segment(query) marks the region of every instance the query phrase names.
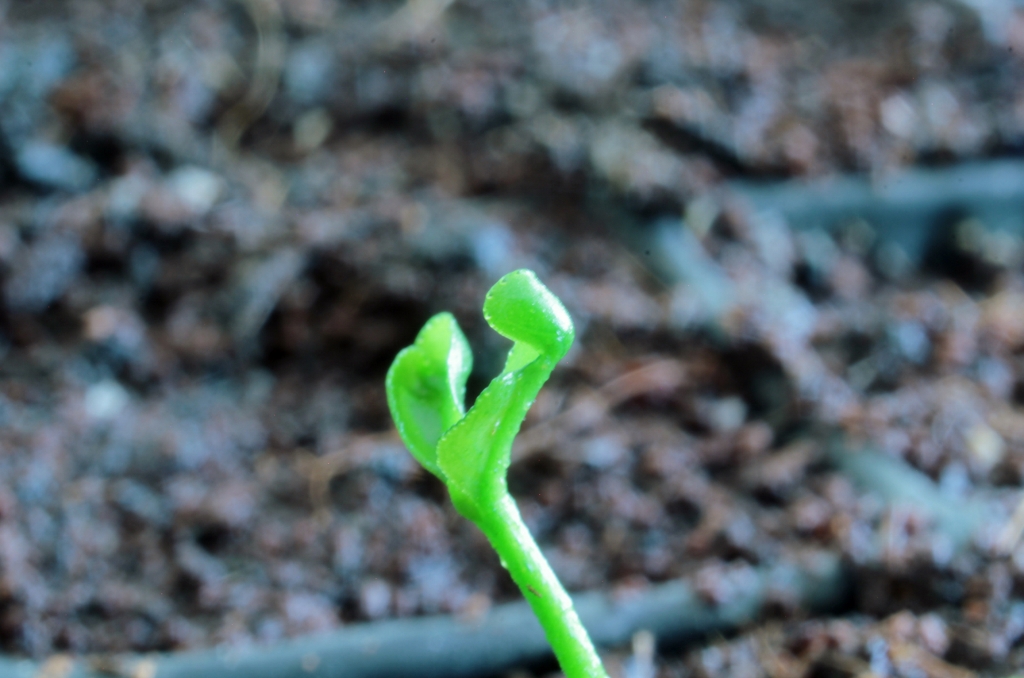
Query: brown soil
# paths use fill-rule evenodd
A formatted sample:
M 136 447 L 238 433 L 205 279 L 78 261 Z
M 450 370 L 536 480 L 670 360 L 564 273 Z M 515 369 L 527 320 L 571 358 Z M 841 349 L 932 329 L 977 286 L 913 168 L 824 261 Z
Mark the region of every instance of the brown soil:
M 729 180 L 819 177 L 1014 155 L 1024 139 L 1024 12 L 978 16 L 960 2 L 842 2 L 804 12 L 803 3 L 669 2 L 350 2 L 49 0 L 0 6 L 0 650 L 15 656 L 178 650 L 222 644 L 263 644 L 364 620 L 478 611 L 518 596 L 482 537 L 453 511 L 440 484 L 417 467 L 393 432 L 382 389 L 387 365 L 434 311 L 454 311 L 478 355 L 471 396 L 496 372 L 507 347 L 482 321 L 479 306 L 489 285 L 509 269 L 532 267 L 565 302 L 577 325 L 577 344 L 533 407 L 508 480 L 529 525 L 569 590 L 630 589 L 687 576 L 710 601 L 728 599 L 731 573 L 822 549 L 840 553 L 856 581 L 849 603 L 830 617 L 813 617 L 781 601 L 764 620 L 729 637 L 658 650 L 657 676 L 1003 676 L 1022 664 L 1024 553 L 1012 520 L 1024 471 L 1024 240 L 959 215 L 920 267 L 894 269 L 879 258 L 878 224 L 845 223 L 826 233 L 750 211 L 716 191 Z M 924 473 L 953 505 L 989 504 L 996 515 L 961 548 L 913 502 L 884 502 L 829 461 L 828 447 L 838 434 L 850 448 L 872 447 Z M 682 215 L 683 281 L 666 274 L 658 224 Z M 608 657 L 618 675 L 642 676 L 643 639 Z

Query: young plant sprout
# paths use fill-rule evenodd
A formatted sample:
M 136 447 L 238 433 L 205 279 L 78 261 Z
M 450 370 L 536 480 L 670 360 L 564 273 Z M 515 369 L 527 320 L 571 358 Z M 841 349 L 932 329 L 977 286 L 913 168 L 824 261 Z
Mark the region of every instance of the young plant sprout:
M 527 412 L 558 361 L 567 353 L 574 339 L 574 326 L 563 305 L 530 270 L 519 270 L 502 277 L 487 294 L 483 308 L 485 319 L 493 329 L 514 342 L 501 373 L 485 388 L 467 413 L 464 406 L 465 384 L 472 367 L 472 351 L 452 314 L 440 313 L 428 321 L 412 344 L 397 355 L 385 379 L 388 403 L 399 434 L 414 457 L 447 486 L 455 508 L 482 530 L 534 611 L 567 678 L 608 678 L 599 658 L 566 593 L 529 532 L 507 488 L 506 478 L 513 442 Z

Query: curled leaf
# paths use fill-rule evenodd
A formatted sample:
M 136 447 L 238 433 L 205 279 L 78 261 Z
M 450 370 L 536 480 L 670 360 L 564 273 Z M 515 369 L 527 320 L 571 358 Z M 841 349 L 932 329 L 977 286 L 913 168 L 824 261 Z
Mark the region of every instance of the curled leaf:
M 531 405 L 557 363 L 569 349 L 574 338 L 574 327 L 562 303 L 530 271 L 520 270 L 506 275 L 492 287 L 484 303 L 485 317 L 491 327 L 514 342 L 503 372 L 486 387 L 467 414 L 447 431 L 438 442 L 437 459 L 457 507 L 467 512 L 467 500 L 478 507 L 490 505 L 506 491 L 505 477 L 510 461 L 513 442 Z
M 556 362 L 567 353 L 574 339 L 574 329 L 570 316 L 561 302 L 530 270 L 522 269 L 505 275 L 491 289 L 486 296 L 483 308 L 485 319 L 495 331 L 516 342 L 513 352 L 522 345 L 528 346 Z M 510 371 L 507 365 L 505 372 Z
M 437 462 L 437 445 L 443 434 L 464 416 L 465 383 L 472 366 L 472 352 L 455 318 L 449 313 L 441 313 L 432 317 L 421 330 L 413 344 L 400 352 L 389 369 L 385 383 L 389 408 L 399 433 L 409 450 L 422 466 L 442 480 L 446 479 Z

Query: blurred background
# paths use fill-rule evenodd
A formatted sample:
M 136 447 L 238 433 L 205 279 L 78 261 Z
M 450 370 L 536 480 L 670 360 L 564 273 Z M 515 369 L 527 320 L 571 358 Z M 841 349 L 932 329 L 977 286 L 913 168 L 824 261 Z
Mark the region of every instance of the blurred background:
M 505 272 L 528 266 L 564 301 L 577 325 L 577 344 L 530 411 L 508 480 L 527 521 L 567 588 L 628 599 L 683 580 L 706 610 L 752 599 L 751 613 L 692 633 L 641 620 L 606 650 L 613 677 L 800 678 L 1010 676 L 1024 661 L 1024 513 L 1017 511 L 1024 468 L 1024 7 L 1014 0 L 620 0 L 583 3 L 558 0 L 0 0 L 0 652 L 53 669 L 56 656 L 272 646 L 289 638 L 404 617 L 477 619 L 519 596 L 480 534 L 454 512 L 440 483 L 418 468 L 393 432 L 382 385 L 387 366 L 433 312 L 454 311 L 477 353 L 470 398 L 499 370 L 508 345 L 482 322 L 482 295 Z M 555 664 L 538 657 L 487 669 L 500 676 L 550 676 Z M 824 599 L 807 593 L 805 563 L 825 558 Z M 754 597 L 751 582 L 783 563 L 791 573 Z

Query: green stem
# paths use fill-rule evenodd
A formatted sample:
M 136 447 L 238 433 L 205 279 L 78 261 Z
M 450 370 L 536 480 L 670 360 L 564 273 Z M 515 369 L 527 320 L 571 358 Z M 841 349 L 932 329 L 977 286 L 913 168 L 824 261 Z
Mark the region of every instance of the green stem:
M 502 563 L 522 592 L 540 622 L 553 649 L 566 678 L 609 678 L 594 647 L 573 606 L 572 601 L 552 570 L 523 521 L 517 506 L 509 494 L 503 493 L 492 510 L 480 518 L 478 523 L 501 558 Z

